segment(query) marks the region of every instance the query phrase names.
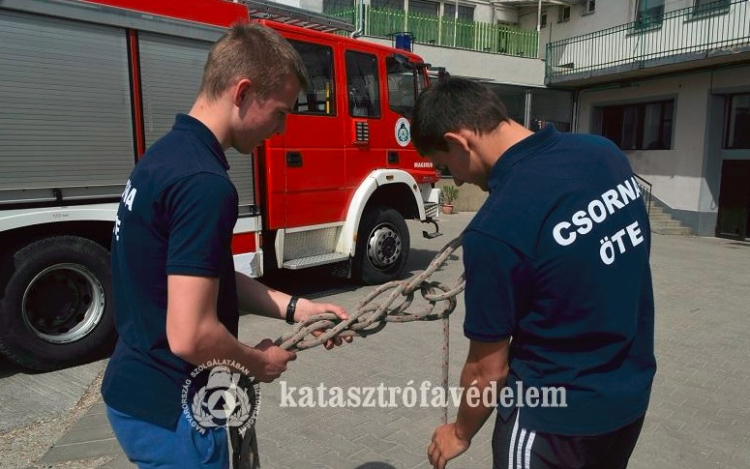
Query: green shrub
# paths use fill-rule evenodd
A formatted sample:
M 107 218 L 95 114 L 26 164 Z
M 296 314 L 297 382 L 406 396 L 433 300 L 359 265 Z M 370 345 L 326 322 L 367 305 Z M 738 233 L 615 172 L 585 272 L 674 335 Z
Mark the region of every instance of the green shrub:
M 441 203 L 446 204 L 453 204 L 457 199 L 459 195 L 459 188 L 454 185 L 446 185 L 441 188 L 441 194 L 442 198 Z

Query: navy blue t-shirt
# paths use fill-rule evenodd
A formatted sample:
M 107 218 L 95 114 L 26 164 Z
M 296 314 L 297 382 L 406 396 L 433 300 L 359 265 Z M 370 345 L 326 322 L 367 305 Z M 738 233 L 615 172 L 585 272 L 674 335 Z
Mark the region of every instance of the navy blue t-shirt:
M 544 433 L 581 436 L 608 433 L 635 421 L 646 412 L 656 365 L 653 346 L 654 306 L 649 260 L 651 227 L 627 157 L 609 140 L 593 135 L 561 134 L 550 126 L 511 147 L 492 168 L 489 180 L 490 195 L 464 233 L 464 260 L 466 275 L 466 303 L 465 336 L 478 341 L 496 341 L 511 337 L 508 386 L 511 398 L 500 399 L 499 415 L 507 420 L 517 405 L 522 425 Z
M 221 279 L 217 309 L 219 319 L 233 335 L 237 335 L 239 313 L 231 245 L 232 232 L 238 216 L 238 195 L 227 173 L 229 166 L 221 146 L 210 130 L 197 120 L 187 115 L 178 115 L 173 129 L 150 147 L 132 172 L 118 210 L 115 228 L 113 232 L 111 264 L 118 343 L 107 367 L 102 386 L 103 399 L 111 407 L 136 418 L 167 428 L 174 428 L 181 412 L 181 387 L 195 367 L 171 353 L 166 334 L 167 276 L 171 274 L 199 276 Z

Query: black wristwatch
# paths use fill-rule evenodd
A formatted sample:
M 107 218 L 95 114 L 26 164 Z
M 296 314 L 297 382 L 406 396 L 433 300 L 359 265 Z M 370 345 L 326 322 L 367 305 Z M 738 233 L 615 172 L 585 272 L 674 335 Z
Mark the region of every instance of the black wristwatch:
M 296 296 L 292 296 L 287 306 L 286 313 L 286 322 L 289 324 L 294 324 L 294 316 L 296 309 L 296 305 L 299 298 Z

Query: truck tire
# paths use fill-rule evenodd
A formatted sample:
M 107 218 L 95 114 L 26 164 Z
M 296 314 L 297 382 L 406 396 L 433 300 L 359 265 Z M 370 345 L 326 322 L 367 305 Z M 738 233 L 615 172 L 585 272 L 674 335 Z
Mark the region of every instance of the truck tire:
M 60 236 L 42 239 L 24 246 L 0 264 L 0 296 L 0 352 L 13 362 L 25 368 L 41 371 L 48 371 L 86 362 L 102 357 L 112 350 L 116 340 L 108 250 L 93 241 L 75 236 Z
M 402 215 L 395 209 L 379 206 L 368 210 L 363 216 L 359 226 L 354 263 L 354 272 L 357 279 L 367 285 L 381 284 L 395 279 L 402 273 L 408 257 L 410 245 L 410 235 L 406 224 Z

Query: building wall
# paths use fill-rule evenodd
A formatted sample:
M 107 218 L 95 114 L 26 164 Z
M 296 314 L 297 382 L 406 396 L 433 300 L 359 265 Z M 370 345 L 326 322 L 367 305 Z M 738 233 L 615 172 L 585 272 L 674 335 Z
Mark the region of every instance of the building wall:
M 542 60 L 456 49 L 418 44 L 414 44 L 413 52 L 423 57 L 425 61 L 435 66 L 445 67 L 451 75 L 464 76 L 502 83 L 508 83 L 538 86 L 544 86 L 544 64 Z M 391 41 L 379 38 L 363 37 L 360 39 L 391 46 Z
M 504 7 L 500 5 L 495 7 L 495 18 L 496 22 L 517 25 L 519 21 L 519 10 L 514 7 Z
M 276 0 L 277 2 L 288 5 L 293 6 L 307 10 L 317 12 L 322 12 L 323 8 L 323 0 Z
M 714 71 L 711 78 L 711 94 L 708 112 L 708 138 L 707 153 L 704 170 L 705 176 L 701 196 L 702 209 L 708 211 L 715 208 L 718 204 L 721 181 L 722 162 L 729 160 L 750 160 L 750 149 L 723 149 L 726 114 L 727 95 L 750 92 L 750 80 L 744 78 L 750 76 L 750 67 L 747 66 Z M 706 217 L 699 218 L 701 225 L 710 225 L 710 220 L 706 220 Z M 715 219 L 712 228 L 716 224 Z M 750 132 L 750 128 L 746 130 Z
M 585 14 L 585 5 L 579 4 L 571 5 L 570 21 L 558 23 L 558 12 L 563 7 L 557 6 L 542 7 L 547 9 L 547 24 L 540 32 L 540 53 L 543 58 L 547 43 L 581 35 L 592 33 L 633 21 L 636 4 L 636 0 L 598 0 L 595 12 L 590 14 Z M 532 7 L 519 9 L 519 24 L 523 29 L 536 30 L 538 17 L 538 8 Z
M 702 175 L 706 117 L 709 80 L 709 74 L 703 73 L 664 80 L 637 82 L 628 87 L 580 93 L 580 108 L 578 132 L 593 133 L 593 111 L 595 107 L 663 100 L 675 99 L 673 137 L 673 148 L 669 150 L 643 150 L 626 152 L 635 172 L 653 184 L 653 195 L 673 209 L 682 210 L 697 210 Z
M 435 66 L 445 67 L 451 74 L 504 83 L 509 83 L 536 86 L 544 86 L 544 60 L 518 57 L 509 55 L 502 55 L 418 44 L 414 44 L 413 51 L 423 57 L 425 61 Z M 474 16 L 475 21 L 494 23 L 498 22 L 513 23 L 518 20 L 518 9 L 499 6 L 493 9 L 488 2 L 469 2 L 461 1 L 459 5 L 469 5 L 475 7 Z M 276 0 L 276 2 L 316 12 L 322 12 L 323 0 Z M 361 36 L 361 40 L 392 46 L 392 40 Z M 364 1 L 369 4 L 369 0 Z
M 463 212 L 475 212 L 479 210 L 486 200 L 489 194 L 473 184 L 465 183 L 459 187 L 458 197 L 454 203 L 454 213 Z M 450 185 L 455 185 L 455 181 L 451 178 L 441 178 L 435 186 L 439 188 Z
M 593 111 L 595 107 L 675 99 L 672 144 L 672 150 L 646 150 L 626 152 L 635 172 L 653 184 L 653 195 L 669 207 L 675 215 L 700 235 L 713 235 L 718 211 L 721 163 L 725 159 L 750 159 L 750 150 L 722 150 L 723 135 L 725 123 L 724 96 L 730 93 L 750 91 L 750 83 L 746 78 L 750 73 L 750 67 L 737 67 L 727 70 L 695 72 L 673 77 L 632 82 L 628 87 L 584 90 L 579 93 L 578 132 L 593 133 Z
M 462 6 L 474 7 L 474 21 L 489 23 L 494 23 L 497 21 L 516 24 L 518 18 L 517 9 L 508 7 L 493 7 L 489 2 L 483 1 L 462 1 L 457 2 Z M 273 0 L 279 3 L 316 12 L 323 12 L 323 0 Z M 428 0 L 435 3 L 455 5 L 455 1 L 437 0 Z M 370 0 L 364 0 L 364 4 L 371 4 Z M 403 0 L 405 7 L 408 5 L 408 0 Z M 352 0 L 352 4 L 356 4 L 356 0 Z M 442 5 L 440 10 L 442 12 Z
M 474 21 L 486 23 L 495 23 L 497 15 L 497 11 L 485 2 L 459 2 L 459 5 L 472 6 L 474 7 Z M 441 2 L 444 3 L 455 3 L 453 2 Z

